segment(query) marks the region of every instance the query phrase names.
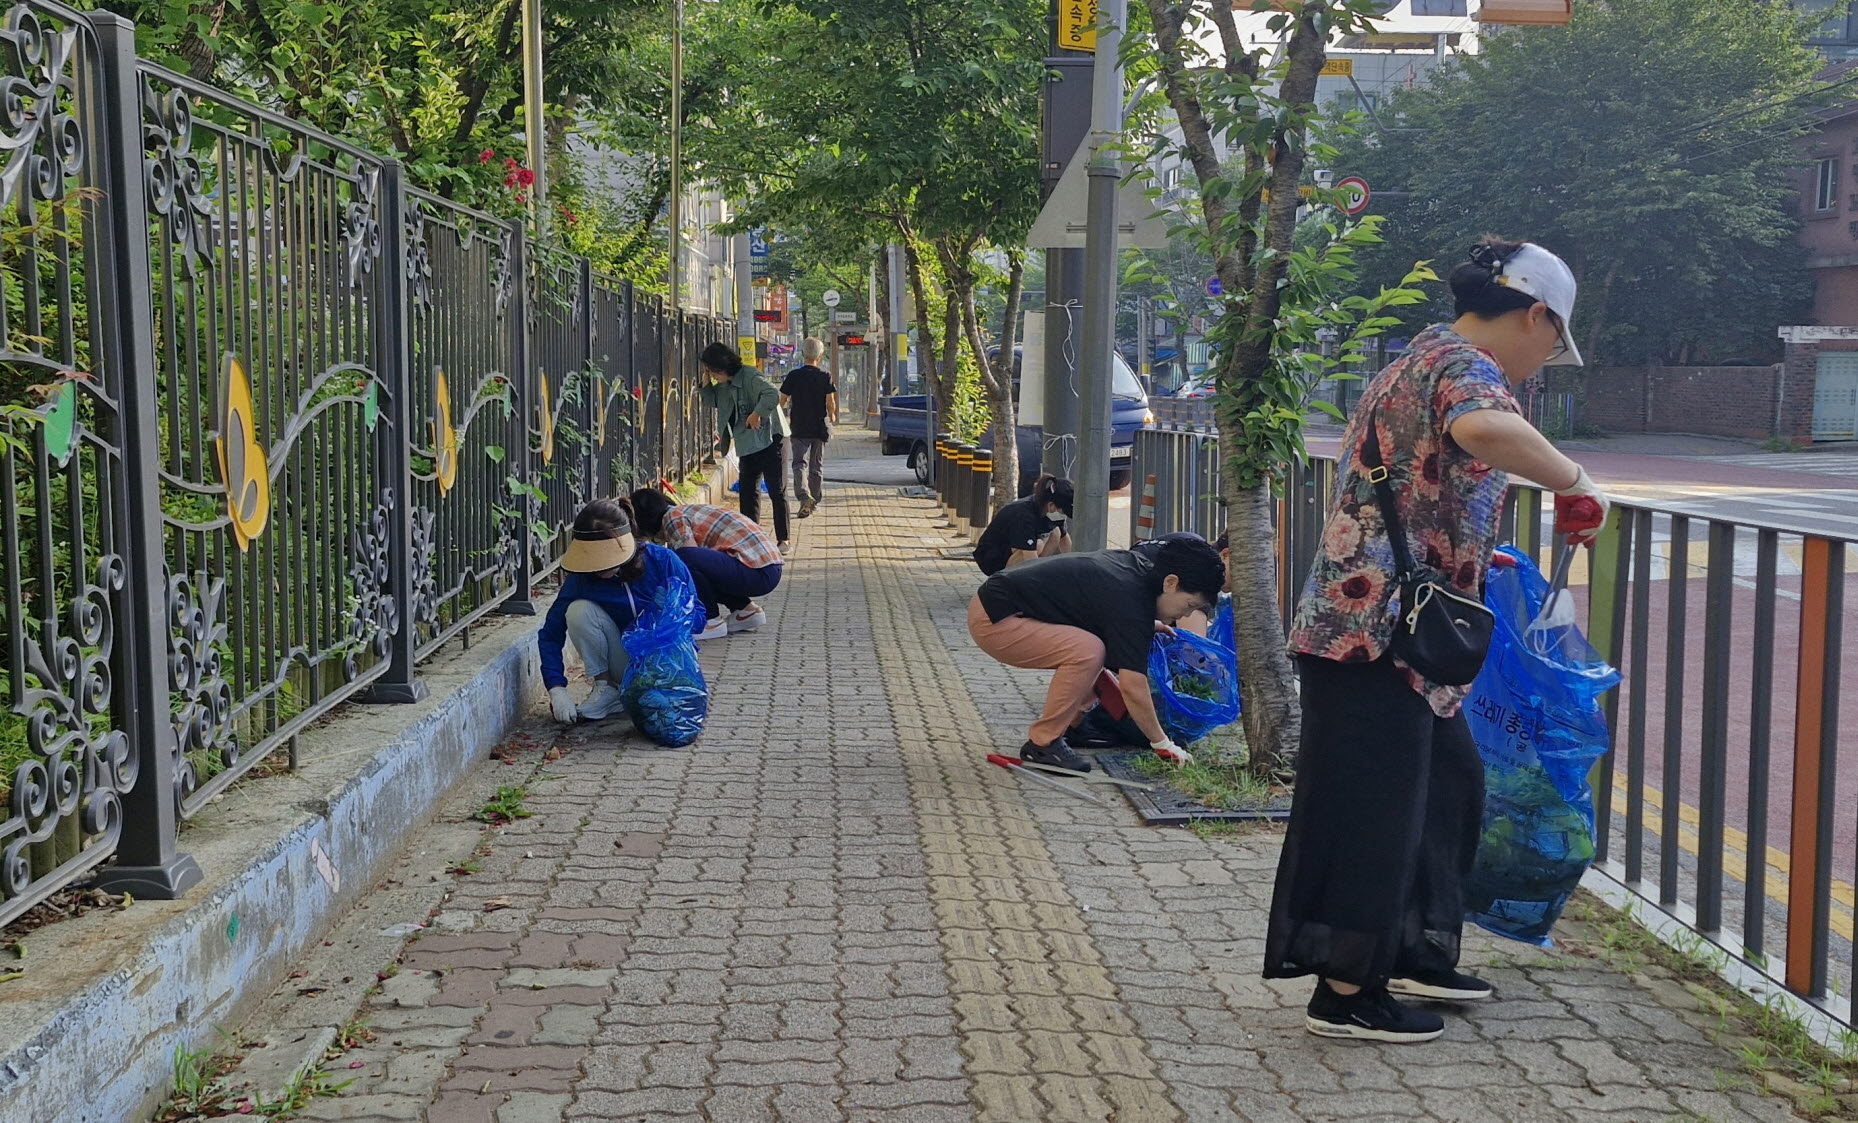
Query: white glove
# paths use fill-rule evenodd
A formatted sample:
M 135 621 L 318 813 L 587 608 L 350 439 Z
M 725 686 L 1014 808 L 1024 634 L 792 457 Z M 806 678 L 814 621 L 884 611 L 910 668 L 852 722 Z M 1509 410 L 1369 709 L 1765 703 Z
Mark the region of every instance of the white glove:
M 577 721 L 579 716 L 578 708 L 571 698 L 566 686 L 549 688 L 549 697 L 552 714 L 556 721 L 567 724 Z
M 1157 757 L 1177 766 L 1184 766 L 1192 764 L 1194 760 L 1192 754 L 1178 746 L 1169 739 L 1164 739 L 1160 741 L 1151 742 L 1151 748 Z
M 1555 491 L 1555 533 L 1569 536 L 1576 545 L 1590 544 L 1595 536 L 1605 525 L 1611 502 L 1590 479 L 1584 467 L 1577 466 L 1578 478 L 1571 486 Z

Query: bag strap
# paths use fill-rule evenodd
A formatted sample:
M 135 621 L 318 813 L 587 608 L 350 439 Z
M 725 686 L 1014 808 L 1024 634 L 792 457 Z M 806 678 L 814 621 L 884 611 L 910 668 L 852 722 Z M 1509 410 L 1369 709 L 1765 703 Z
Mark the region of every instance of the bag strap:
M 1368 430 L 1362 441 L 1360 455 L 1362 463 L 1368 468 L 1367 478 L 1374 487 L 1396 563 L 1396 579 L 1404 584 L 1417 570 L 1399 514 L 1398 503 L 1390 482 L 1390 475 L 1384 464 L 1377 423 L 1378 403 L 1371 411 L 1368 419 Z

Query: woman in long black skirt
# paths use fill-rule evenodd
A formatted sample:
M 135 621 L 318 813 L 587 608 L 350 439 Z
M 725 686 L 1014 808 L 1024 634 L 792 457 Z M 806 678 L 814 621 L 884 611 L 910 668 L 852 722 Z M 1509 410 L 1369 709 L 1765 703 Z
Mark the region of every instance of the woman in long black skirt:
M 1556 490 L 1557 531 L 1588 542 L 1604 521 L 1607 502 L 1588 477 L 1523 418 L 1511 391 L 1547 363 L 1581 364 L 1570 330 L 1576 283 L 1565 263 L 1539 245 L 1485 240 L 1450 277 L 1459 319 L 1421 332 L 1404 355 L 1372 380 L 1354 411 L 1323 539 L 1299 603 L 1290 641 L 1301 679 L 1302 734 L 1292 815 L 1277 875 L 1264 967 L 1266 977 L 1318 976 L 1305 1024 L 1316 1035 L 1403 1042 L 1428 1041 L 1443 1033 L 1442 1018 L 1401 1004 L 1393 995 L 1469 1002 L 1490 996 L 1490 985 L 1457 970 L 1463 912 L 1461 883 L 1475 855 L 1482 817 L 1482 765 L 1460 708 L 1469 688 L 1430 683 L 1389 653 L 1396 588 L 1392 547 L 1361 452 L 1367 441 L 1378 441 L 1412 555 L 1466 596 L 1480 597 L 1511 472 Z

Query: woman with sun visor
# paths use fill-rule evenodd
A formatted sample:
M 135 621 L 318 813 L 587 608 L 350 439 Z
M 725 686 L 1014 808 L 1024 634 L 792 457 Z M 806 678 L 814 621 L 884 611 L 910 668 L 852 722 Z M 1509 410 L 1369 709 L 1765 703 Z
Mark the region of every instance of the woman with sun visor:
M 591 501 L 577 514 L 561 565 L 566 577 L 539 633 L 538 644 L 542 675 L 556 721 L 602 720 L 622 710 L 620 684 L 628 659 L 620 637 L 636 625 L 655 630 L 666 624 L 665 615 L 682 616 L 687 634 L 701 633 L 706 623 L 690 572 L 683 561 L 667 547 L 636 541 L 633 512 L 625 499 Z M 563 658 L 564 639 L 571 642 L 582 661 L 587 678 L 594 683 L 591 693 L 577 706 L 569 694 Z

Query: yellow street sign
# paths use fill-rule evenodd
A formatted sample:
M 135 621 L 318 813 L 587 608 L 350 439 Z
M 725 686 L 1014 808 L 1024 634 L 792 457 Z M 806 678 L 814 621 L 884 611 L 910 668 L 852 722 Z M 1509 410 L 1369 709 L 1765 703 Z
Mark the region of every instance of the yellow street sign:
M 1313 185 L 1303 185 L 1298 188 L 1300 196 L 1306 199 L 1313 198 L 1315 193 L 1316 189 Z M 1271 198 L 1271 190 L 1267 188 L 1261 191 L 1261 197 L 1262 201 L 1268 204 Z
M 1059 0 L 1058 11 L 1057 45 L 1059 49 L 1094 52 L 1096 44 L 1096 27 L 1098 20 L 1097 0 Z
M 747 361 L 751 361 L 755 358 L 757 349 L 757 340 L 755 336 L 749 335 L 742 335 L 737 338 L 737 353 Z
M 1349 58 L 1330 58 L 1325 61 L 1320 73 L 1324 77 L 1353 77 L 1353 59 Z

